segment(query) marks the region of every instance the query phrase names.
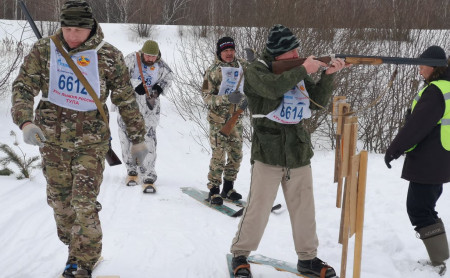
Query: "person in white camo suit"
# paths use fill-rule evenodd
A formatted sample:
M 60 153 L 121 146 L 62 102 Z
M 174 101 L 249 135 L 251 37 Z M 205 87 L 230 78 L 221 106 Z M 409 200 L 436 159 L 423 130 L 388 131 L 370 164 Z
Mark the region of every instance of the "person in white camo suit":
M 157 156 L 156 149 L 157 145 L 156 130 L 160 117 L 160 95 L 168 90 L 171 85 L 173 78 L 173 73 L 169 66 L 163 61 L 159 48 L 158 43 L 152 40 L 147 40 L 140 51 L 135 52 L 128 54 L 125 58 L 125 62 L 129 70 L 132 85 L 135 87 L 135 94 L 139 109 L 145 121 L 146 131 L 145 142 L 149 151 L 142 166 L 137 169 L 137 166 L 132 162 L 130 152 L 131 144 L 126 133 L 125 125 L 121 117 L 118 115 L 119 134 L 122 150 L 122 156 L 126 166 L 128 176 L 127 181 L 127 185 L 136 185 L 138 181 L 137 177 L 139 173 L 145 189 L 147 185 L 153 185 L 157 179 L 157 174 L 155 168 L 155 164 Z M 147 89 L 145 90 L 139 67 L 140 64 Z

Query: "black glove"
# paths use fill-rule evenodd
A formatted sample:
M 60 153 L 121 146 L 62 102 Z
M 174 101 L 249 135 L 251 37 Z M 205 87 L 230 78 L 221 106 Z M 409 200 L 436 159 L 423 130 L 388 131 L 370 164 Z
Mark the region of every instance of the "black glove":
M 239 90 L 236 90 L 234 91 L 228 95 L 228 99 L 230 103 L 235 104 L 239 104 L 242 99 L 244 96 L 245 95 L 241 94 Z
M 153 95 L 155 95 L 156 97 L 160 97 L 159 96 L 163 91 L 163 90 L 159 85 L 158 83 L 154 84 L 152 87 L 152 91 Z
M 145 95 L 146 93 L 144 86 L 145 85 L 141 82 L 138 86 L 134 88 L 135 92 L 139 95 Z
M 385 163 L 388 168 L 390 169 L 393 167 L 390 164 L 391 161 L 395 159 L 394 158 L 392 154 L 390 154 L 386 153 L 384 157 Z
M 411 116 L 412 111 L 411 111 L 410 107 L 408 110 L 407 108 L 407 111 L 405 115 L 405 124 L 408 122 Z

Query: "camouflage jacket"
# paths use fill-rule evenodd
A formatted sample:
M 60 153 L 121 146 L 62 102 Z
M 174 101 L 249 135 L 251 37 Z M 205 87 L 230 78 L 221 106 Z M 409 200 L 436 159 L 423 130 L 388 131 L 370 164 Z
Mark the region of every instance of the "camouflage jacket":
M 228 95 L 218 95 L 220 87 L 222 80 L 222 74 L 221 67 L 239 67 L 238 61 L 243 68 L 247 65 L 247 61 L 240 59 L 236 59 L 230 63 L 226 63 L 222 61 L 216 57 L 215 62 L 207 70 L 205 74 L 202 89 L 202 94 L 203 100 L 209 110 L 208 113 L 208 122 L 215 124 L 223 124 L 230 118 L 232 113 L 237 110 L 237 105 L 231 104 L 228 99 Z M 237 124 L 241 124 L 241 119 L 243 114 L 241 114 L 240 118 Z
M 154 81 L 152 81 L 152 85 L 157 83 L 163 89 L 163 93 L 167 91 L 171 86 L 173 79 L 173 72 L 166 62 L 161 58 L 161 52 L 156 59 L 155 64 L 158 64 L 160 69 L 159 70 L 157 79 Z M 125 56 L 125 62 L 128 68 L 130 76 L 135 72 L 139 73 L 139 69 L 136 63 L 136 52 L 133 52 Z M 131 82 L 134 87 L 138 86 L 142 81 L 131 78 Z M 141 63 L 143 66 L 142 60 Z
M 12 107 L 11 112 L 14 123 L 21 127 L 24 122 L 33 122 L 40 127 L 49 143 L 60 145 L 65 148 L 72 148 L 83 145 L 104 143 L 109 141 L 110 135 L 109 128 L 104 121 L 98 110 L 85 112 L 81 112 L 61 107 L 44 100 L 48 97 L 50 60 L 50 38 L 46 37 L 40 40 L 34 44 L 30 52 L 25 58 L 18 76 L 13 83 L 12 92 Z M 100 82 L 100 94 L 99 98 L 107 116 L 108 112 L 106 101 L 111 90 L 111 101 L 119 108 L 119 112 L 127 125 L 127 133 L 132 143 L 138 143 L 144 141 L 145 129 L 144 122 L 138 110 L 133 89 L 130 84 L 129 77 L 122 53 L 109 43 L 105 43 L 98 51 L 99 76 Z M 102 41 L 104 36 L 100 26 L 96 23 L 94 34 L 78 48 L 69 51 L 68 55 L 72 55 L 78 52 L 96 48 Z M 42 98 L 36 108 L 34 122 L 33 117 L 34 98 L 42 91 Z M 68 47 L 63 38 L 61 28 L 56 33 L 67 50 Z
M 292 69 L 281 74 L 274 74 L 267 66 L 274 60 L 272 56 L 264 52 L 260 60 L 256 60 L 247 67 L 244 71 L 245 76 L 244 89 L 248 101 L 250 113 L 255 115 L 260 114 L 266 115 L 274 110 L 281 104 L 284 94 L 301 81 L 304 80 L 310 99 L 323 106 L 327 104 L 332 93 L 333 75 L 322 74 L 320 81 L 316 84 L 307 73 L 305 68 L 301 66 Z M 275 165 L 290 168 L 296 168 L 310 164 L 310 159 L 313 155 L 309 133 L 303 127 L 302 121 L 297 124 L 283 124 L 264 118 L 252 118 L 252 124 L 253 128 L 251 158 L 252 162 L 255 160 L 271 165 Z M 311 102 L 310 109 L 320 109 Z

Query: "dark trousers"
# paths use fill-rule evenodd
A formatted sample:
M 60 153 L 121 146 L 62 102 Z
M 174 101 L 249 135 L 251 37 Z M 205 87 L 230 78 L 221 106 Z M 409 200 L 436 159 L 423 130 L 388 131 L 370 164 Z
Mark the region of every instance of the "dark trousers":
M 436 203 L 442 193 L 443 189 L 443 184 L 423 184 L 412 182 L 410 182 L 407 198 L 407 210 L 411 223 L 415 228 L 416 231 L 421 228 L 437 223 L 438 213 L 435 209 Z

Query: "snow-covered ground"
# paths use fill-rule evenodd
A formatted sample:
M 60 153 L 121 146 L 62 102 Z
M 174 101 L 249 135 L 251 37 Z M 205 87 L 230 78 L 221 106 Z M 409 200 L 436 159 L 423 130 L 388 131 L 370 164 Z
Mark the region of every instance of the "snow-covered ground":
M 225 255 L 229 252 L 230 245 L 236 231 L 239 220 L 224 215 L 203 205 L 181 192 L 180 187 L 190 186 L 205 190 L 210 155 L 189 136 L 193 124 L 182 119 L 171 102 L 163 96 L 161 121 L 157 131 L 158 145 L 157 169 L 158 173 L 158 194 L 143 194 L 140 187 L 128 187 L 124 185 L 126 171 L 124 166 L 106 167 L 99 200 L 104 208 L 100 213 L 104 235 L 103 242 L 103 255 L 105 259 L 94 272 L 95 276 L 113 274 L 126 278 L 159 277 L 184 277 L 189 278 L 228 277 Z M 387 169 L 381 154 L 369 154 L 361 278 L 399 277 L 420 278 L 441 277 L 427 269 L 418 269 L 417 260 L 427 258 L 426 250 L 409 223 L 405 205 L 407 182 L 400 178 L 403 158 L 392 163 L 393 169 Z M 13 176 L 0 176 L 0 278 L 55 278 L 62 272 L 67 256 L 67 248 L 58 240 L 52 211 L 46 202 L 45 179 L 40 170 L 34 170 L 32 179 L 18 180 Z M 334 156 L 333 151 L 317 151 L 312 161 L 315 191 L 317 230 L 320 242 L 319 256 L 340 272 L 342 246 L 337 243 L 341 211 L 335 207 L 336 186 L 333 182 Z M 297 259 L 293 244 L 289 218 L 281 191 L 275 203 L 281 203 L 284 207 L 280 212 L 272 214 L 259 248 L 252 254 L 260 254 L 294 263 Z M 11 129 L 18 134 L 19 145 L 28 156 L 38 155 L 38 148 L 23 144 L 20 130 L 13 124 L 9 112 L 11 104 L 8 98 L 0 103 L 0 120 L 2 128 L 0 142 L 12 145 L 14 139 L 10 134 Z M 118 24 L 101 24 L 107 40 L 127 54 L 140 48 L 142 40 L 138 42 L 130 36 L 128 28 Z M 159 42 L 164 57 L 172 68 L 177 66 L 176 50 L 178 38 L 177 26 L 159 26 L 152 38 Z M 248 192 L 250 176 L 249 149 L 245 146 L 243 163 L 235 186 L 245 197 Z M 292 274 L 279 272 L 267 266 L 252 265 L 254 278 L 271 277 L 297 277 Z M 449 194 L 445 191 L 436 207 L 445 224 L 450 223 Z M 113 147 L 120 155 L 120 148 L 117 132 L 116 113 L 112 112 L 111 129 L 113 133 Z M 352 277 L 354 237 L 350 241 L 347 271 L 347 277 Z M 443 277 L 450 277 L 449 272 Z

